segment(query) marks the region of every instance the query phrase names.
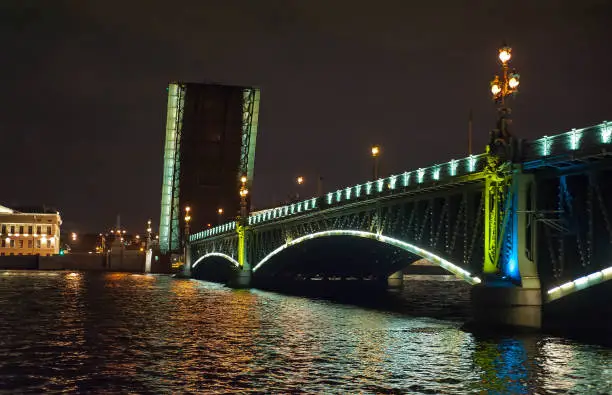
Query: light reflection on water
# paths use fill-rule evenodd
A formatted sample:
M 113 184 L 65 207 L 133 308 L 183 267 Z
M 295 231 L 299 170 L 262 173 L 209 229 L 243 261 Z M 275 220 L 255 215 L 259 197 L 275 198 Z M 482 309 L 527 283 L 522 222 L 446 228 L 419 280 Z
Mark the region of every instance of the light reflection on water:
M 433 318 L 413 318 L 401 309 L 380 310 L 375 303 L 359 305 L 282 295 L 263 291 L 231 290 L 215 284 L 156 276 L 115 273 L 71 273 L 9 272 L 0 278 L 0 389 L 8 393 L 25 392 L 212 392 L 235 391 L 241 392 L 380 393 L 398 391 L 408 393 L 539 393 L 556 392 L 583 394 L 611 392 L 612 372 L 608 366 L 612 353 L 610 349 L 543 335 L 499 336 L 481 337 L 462 330 L 460 321 L 445 319 L 461 317 L 465 290 L 451 281 L 444 284 L 422 281 L 392 298 L 411 313 L 427 311 L 427 305 L 439 302 L 444 306 L 430 306 Z

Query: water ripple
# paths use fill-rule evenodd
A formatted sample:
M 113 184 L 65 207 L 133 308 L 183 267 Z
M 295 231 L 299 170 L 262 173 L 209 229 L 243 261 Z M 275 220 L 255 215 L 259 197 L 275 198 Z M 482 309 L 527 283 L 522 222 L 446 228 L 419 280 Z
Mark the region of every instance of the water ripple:
M 172 279 L 164 276 L 139 276 L 117 273 L 91 274 L 6 272 L 0 279 L 0 391 L 4 393 L 283 393 L 400 393 L 423 394 L 512 393 L 608 393 L 612 391 L 611 350 L 544 335 L 481 338 L 462 330 L 458 319 L 465 316 L 466 290 L 459 285 L 422 282 L 382 303 L 352 305 L 258 291 L 235 291 L 210 283 Z M 414 318 L 425 313 L 431 318 Z

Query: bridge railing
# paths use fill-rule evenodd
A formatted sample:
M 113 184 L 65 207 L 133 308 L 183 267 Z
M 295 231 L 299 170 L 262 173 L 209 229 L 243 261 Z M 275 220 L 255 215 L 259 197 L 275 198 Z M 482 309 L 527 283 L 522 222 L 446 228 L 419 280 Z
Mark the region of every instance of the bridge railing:
M 523 153 L 526 167 L 534 167 L 538 165 L 535 162 L 548 161 L 546 162 L 562 161 L 565 159 L 571 159 L 579 155 L 586 156 L 591 153 L 599 153 L 612 143 L 612 122 L 605 121 L 600 124 L 585 128 L 577 129 L 573 129 L 568 132 L 551 136 L 547 136 L 528 142 Z
M 232 221 L 209 229 L 208 229 L 192 234 L 191 234 L 189 239 L 191 242 L 199 240 L 206 238 L 223 234 L 230 232 L 235 232 L 236 228 L 236 221 Z
M 486 165 L 485 154 L 471 156 L 457 160 L 452 160 L 446 163 L 406 172 L 357 185 L 340 189 L 325 195 L 325 204 L 329 206 L 336 204 L 340 204 L 361 199 L 367 199 L 377 197 L 384 193 L 391 194 L 398 192 L 403 192 L 413 189 L 418 189 L 434 185 L 438 185 L 450 182 L 460 177 L 482 171 Z
M 477 173 L 483 170 L 486 164 L 486 154 L 479 154 L 441 164 L 406 172 L 344 188 L 328 193 L 321 197 L 316 197 L 266 210 L 250 215 L 248 219 L 248 225 L 256 225 L 288 217 L 300 215 L 310 212 L 357 201 L 375 198 L 385 195 L 390 195 L 447 183 L 466 175 Z M 235 231 L 237 224 L 234 221 L 193 234 L 190 238 L 191 242 Z

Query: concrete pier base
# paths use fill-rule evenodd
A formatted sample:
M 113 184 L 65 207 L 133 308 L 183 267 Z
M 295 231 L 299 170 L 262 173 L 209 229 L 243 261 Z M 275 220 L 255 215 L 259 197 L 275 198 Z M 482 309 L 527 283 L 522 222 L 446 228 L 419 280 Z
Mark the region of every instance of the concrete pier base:
M 403 288 L 403 272 L 401 271 L 397 271 L 389 276 L 387 279 L 387 284 L 388 288 L 399 289 Z
M 250 270 L 241 270 L 236 273 L 236 275 L 228 284 L 229 287 L 236 288 L 251 288 L 251 280 L 252 274 Z
M 474 320 L 474 324 L 481 326 L 500 327 L 500 326 L 530 329 L 540 329 L 542 325 L 542 303 L 541 290 L 537 288 L 503 287 L 498 287 L 476 286 L 471 290 L 471 297 Z

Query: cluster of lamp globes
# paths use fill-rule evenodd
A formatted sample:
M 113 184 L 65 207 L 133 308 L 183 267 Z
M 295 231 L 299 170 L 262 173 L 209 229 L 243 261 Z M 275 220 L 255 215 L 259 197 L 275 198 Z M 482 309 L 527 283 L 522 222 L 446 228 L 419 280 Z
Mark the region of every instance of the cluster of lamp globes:
M 189 223 L 191 219 L 191 215 L 190 214 L 191 210 L 190 206 L 186 206 L 185 209 L 185 215 L 184 219 L 186 223 Z
M 508 63 L 512 56 L 510 47 L 505 46 L 499 49 L 498 57 L 502 64 L 503 70 L 502 78 L 496 75 L 490 84 L 491 86 L 491 90 L 494 100 L 498 100 L 510 94 L 518 92 L 519 81 L 520 75 L 514 70 L 508 74 Z
M 246 186 L 247 178 L 247 177 L 243 175 L 240 179 L 241 185 L 239 193 L 241 198 L 246 198 L 249 192 Z

